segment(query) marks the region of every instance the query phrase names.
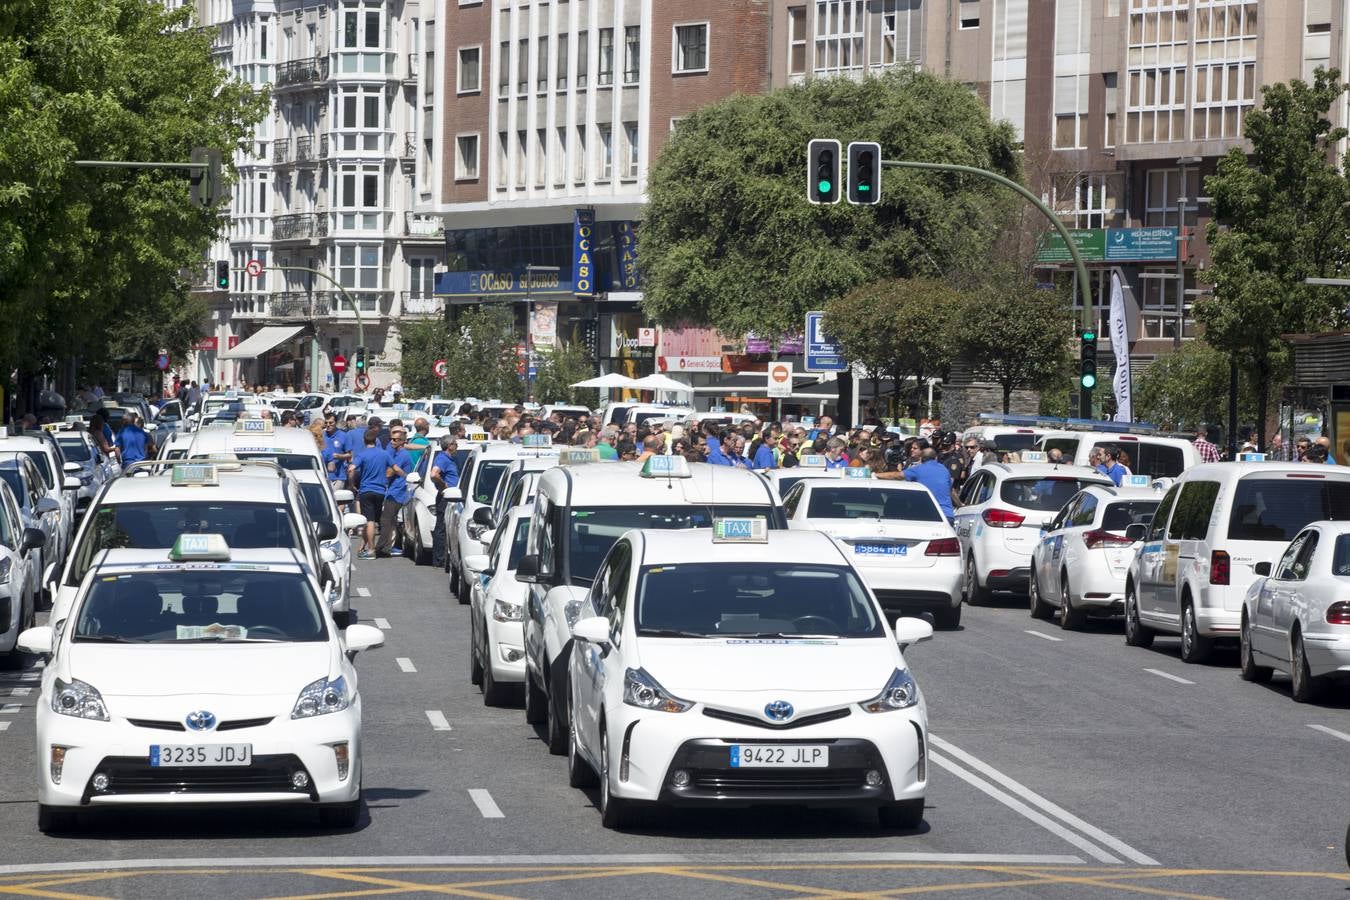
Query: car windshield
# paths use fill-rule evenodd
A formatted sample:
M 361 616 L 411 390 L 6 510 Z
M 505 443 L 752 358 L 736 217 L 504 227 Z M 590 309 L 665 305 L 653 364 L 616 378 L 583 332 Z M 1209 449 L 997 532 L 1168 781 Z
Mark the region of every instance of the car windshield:
M 1158 500 L 1146 501 L 1122 501 L 1111 503 L 1106 507 L 1102 520 L 1101 529 L 1106 531 L 1124 533 L 1130 524 L 1149 523 L 1159 504 Z
M 88 462 L 91 458 L 91 452 L 90 445 L 83 439 L 64 439 L 59 441 L 63 454 L 68 461 L 79 462 Z
M 55 486 L 53 471 L 48 456 L 45 452 L 37 450 L 27 450 L 7 453 L 0 453 L 0 459 L 11 459 L 23 456 L 33 460 L 42 476 L 47 490 Z
M 486 504 L 492 501 L 498 483 L 510 465 L 510 461 L 501 460 L 484 462 L 478 468 L 478 473 L 474 484 L 473 501 L 482 504 Z
M 572 509 L 568 542 L 569 577 L 575 582 L 585 584 L 592 581 L 601 563 L 617 539 L 628 530 L 638 528 L 669 530 L 699 528 L 711 528 L 713 517 L 712 507 L 679 505 L 666 507 L 637 506 Z M 765 518 L 774 528 L 771 508 L 764 506 L 729 506 L 717 505 L 716 516 L 723 518 Z
M 1090 484 L 1101 484 L 1100 480 L 1083 480 L 1070 477 L 1047 477 L 1043 478 L 1010 478 L 1001 483 L 1000 494 L 1002 501 L 1022 509 L 1047 512 L 1059 510 L 1084 487 Z
M 300 574 L 259 571 L 241 571 L 227 565 L 198 569 L 175 568 L 163 571 L 96 576 L 79 611 L 72 637 L 73 642 L 159 643 L 315 642 L 327 639 L 324 617 L 306 578 Z
M 284 451 L 274 452 L 244 452 L 234 451 L 236 456 L 241 459 L 253 459 L 270 461 L 289 471 L 309 471 L 323 475 L 323 470 L 320 459 L 316 456 L 307 454 L 289 453 Z
M 24 485 L 22 476 L 17 469 L 5 468 L 0 468 L 0 479 L 8 485 L 21 509 L 26 508 L 27 491 Z
M 815 485 L 811 490 L 807 516 L 811 518 L 904 520 L 933 522 L 942 521 L 943 517 L 928 490 L 911 490 L 853 486 Z
M 1246 478 L 1239 480 L 1232 504 L 1228 535 L 1230 540 L 1276 541 L 1284 543 L 1290 541 L 1311 522 L 1321 520 L 1350 520 L 1350 481 L 1303 476 L 1272 478 L 1264 477 Z
M 773 637 L 799 635 L 861 638 L 882 637 L 884 632 L 874 605 L 855 573 L 849 567 L 787 563 L 777 564 L 740 562 L 732 563 L 698 563 L 644 567 L 636 599 L 636 628 L 638 634 L 697 637 L 755 636 Z
M 229 547 L 241 549 L 290 548 L 304 551 L 301 539 L 285 506 L 271 503 L 208 501 L 181 501 L 170 503 L 101 504 L 93 513 L 94 518 L 84 530 L 75 553 L 69 584 L 78 584 L 100 551 L 120 548 L 169 550 L 181 534 L 222 534 Z

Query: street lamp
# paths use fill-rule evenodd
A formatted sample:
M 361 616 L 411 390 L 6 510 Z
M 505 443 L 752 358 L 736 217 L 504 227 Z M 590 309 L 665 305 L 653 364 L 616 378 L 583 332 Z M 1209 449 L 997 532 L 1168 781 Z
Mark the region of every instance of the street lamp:
M 527 337 L 527 399 L 533 401 L 533 387 L 535 363 L 535 353 L 533 329 L 533 304 L 532 289 L 534 276 L 542 274 L 557 274 L 561 271 L 559 266 L 544 266 L 527 264 L 525 268 L 525 289 L 527 304 L 527 321 L 526 325 Z

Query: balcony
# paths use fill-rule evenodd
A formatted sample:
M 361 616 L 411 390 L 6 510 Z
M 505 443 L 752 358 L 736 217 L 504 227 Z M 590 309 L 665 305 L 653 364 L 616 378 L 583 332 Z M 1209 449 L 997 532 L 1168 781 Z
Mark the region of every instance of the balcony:
M 283 165 L 288 164 L 291 160 L 290 151 L 291 143 L 289 138 L 277 138 L 273 140 L 273 148 L 272 161 L 274 165 Z
M 312 136 L 303 136 L 296 139 L 295 146 L 295 161 L 301 164 L 314 163 L 319 157 L 319 142 Z M 322 140 L 326 141 L 326 137 Z
M 303 213 L 277 216 L 272 219 L 273 239 L 279 241 L 308 239 L 328 236 L 328 220 L 326 215 L 311 213 Z
M 295 320 L 308 320 L 329 315 L 330 303 L 327 292 L 281 292 L 271 295 L 267 317 L 272 319 Z
M 445 302 L 443 297 L 429 296 L 422 292 L 406 291 L 401 293 L 401 316 L 407 318 L 439 318 L 444 314 Z
M 275 85 L 277 89 L 318 85 L 329 78 L 329 60 L 326 56 L 320 57 L 316 56 L 287 62 L 278 65 Z
M 411 212 L 405 212 L 405 233 L 408 237 L 440 239 L 444 236 L 444 225 L 440 216 Z

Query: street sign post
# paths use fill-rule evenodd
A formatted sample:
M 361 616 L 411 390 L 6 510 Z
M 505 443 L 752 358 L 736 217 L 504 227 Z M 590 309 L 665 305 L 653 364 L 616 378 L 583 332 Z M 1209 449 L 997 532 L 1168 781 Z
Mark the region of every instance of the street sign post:
M 792 368 L 791 363 L 783 362 L 774 362 L 769 364 L 767 375 L 767 396 L 772 399 L 790 397 L 793 385 Z
M 815 311 L 806 313 L 805 326 L 805 370 L 815 372 L 842 372 L 848 370 L 848 364 L 839 345 L 831 340 L 823 331 L 823 312 Z
M 255 278 L 261 275 L 263 267 L 259 260 L 254 259 L 248 261 L 245 267 L 245 271 L 248 276 Z
M 331 366 L 334 372 L 339 375 L 343 374 L 346 370 L 347 366 L 347 361 L 345 357 L 340 354 L 333 356 L 331 363 Z
M 433 372 L 436 377 L 440 379 L 446 378 L 448 370 L 447 360 L 443 359 L 437 359 L 433 366 Z
M 355 385 L 357 390 L 363 392 L 369 388 L 370 382 L 370 378 L 366 373 L 362 372 L 355 377 Z

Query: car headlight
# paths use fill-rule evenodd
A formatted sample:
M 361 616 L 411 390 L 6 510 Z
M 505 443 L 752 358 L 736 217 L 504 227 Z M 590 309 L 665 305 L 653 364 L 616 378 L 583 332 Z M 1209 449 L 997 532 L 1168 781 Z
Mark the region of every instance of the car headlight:
M 342 711 L 349 707 L 351 701 L 344 675 L 334 679 L 322 678 L 311 683 L 300 692 L 291 715 L 292 719 L 307 718 Z
M 897 669 L 877 696 L 860 704 L 863 710 L 870 713 L 879 713 L 909 708 L 917 704 L 920 696 L 918 685 L 906 669 Z
M 523 620 L 523 605 L 512 603 L 499 599 L 495 599 L 492 614 L 494 620 L 500 622 L 518 622 Z
M 650 710 L 677 713 L 686 711 L 693 707 L 693 703 L 675 697 L 669 693 L 651 676 L 642 669 L 629 668 L 625 672 L 624 679 L 623 702 L 628 705 Z
M 108 721 L 109 717 L 104 703 L 98 690 L 91 685 L 74 678 L 69 683 L 57 677 L 51 705 L 55 713 L 79 718 L 103 721 Z
M 0 559 L 0 584 L 7 583 L 10 579 L 13 564 L 11 558 L 4 557 Z

